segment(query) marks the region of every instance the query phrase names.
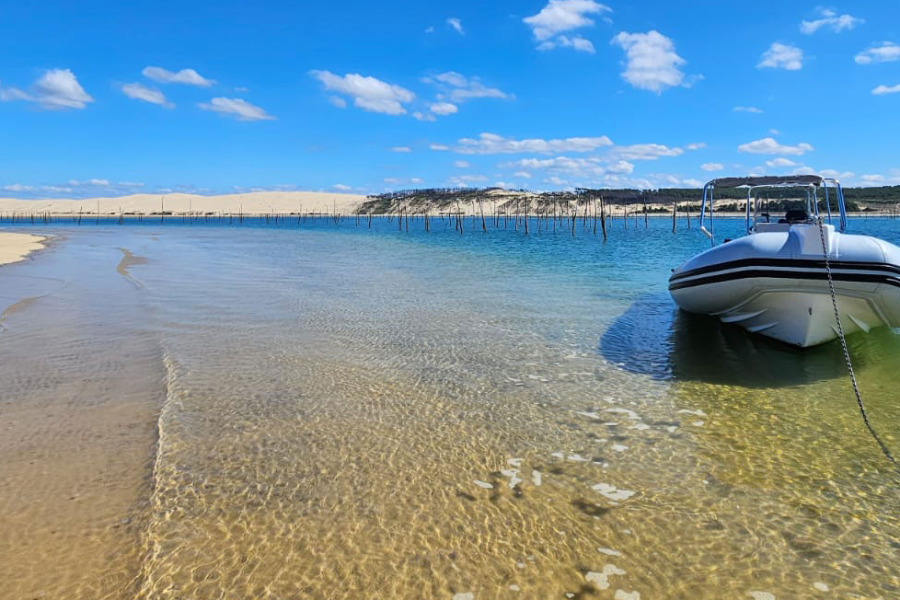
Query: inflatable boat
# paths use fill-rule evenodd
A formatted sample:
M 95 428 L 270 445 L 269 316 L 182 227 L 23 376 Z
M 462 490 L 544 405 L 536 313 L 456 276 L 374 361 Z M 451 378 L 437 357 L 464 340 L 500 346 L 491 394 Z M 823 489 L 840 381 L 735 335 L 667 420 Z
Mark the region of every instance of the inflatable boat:
M 780 177 L 718 178 L 704 185 L 699 228 L 711 241 L 712 248 L 695 256 L 673 271 L 669 281 L 670 293 L 680 308 L 689 312 L 717 316 L 722 322 L 737 324 L 751 332 L 765 335 L 795 346 L 810 347 L 837 338 L 838 331 L 829 277 L 829 271 L 844 333 L 865 332 L 879 326 L 900 327 L 900 248 L 875 237 L 846 233 L 847 219 L 842 187 L 837 180 L 811 175 Z M 715 188 L 747 188 L 745 225 L 746 235 L 717 245 L 713 228 Z M 788 210 L 783 216 L 772 219 L 760 191 L 794 187 L 805 209 Z

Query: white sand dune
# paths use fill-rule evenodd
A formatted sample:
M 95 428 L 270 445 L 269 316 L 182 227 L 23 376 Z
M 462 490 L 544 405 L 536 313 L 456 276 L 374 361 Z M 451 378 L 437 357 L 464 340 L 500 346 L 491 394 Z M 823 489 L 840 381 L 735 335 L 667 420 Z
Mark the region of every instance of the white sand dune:
M 12 263 L 22 260 L 30 253 L 43 247 L 43 243 L 47 238 L 29 234 L 5 232 L 0 231 L 0 265 Z
M 163 211 L 175 214 L 189 213 L 242 213 L 251 215 L 274 213 L 332 213 L 335 209 L 338 213 L 350 214 L 367 198 L 361 195 L 319 192 L 293 192 L 258 192 L 210 196 L 190 194 L 139 194 L 117 197 L 81 199 L 42 199 L 38 200 L 0 199 L 0 213 L 6 215 L 13 212 L 24 214 L 48 212 L 52 214 L 96 214 L 98 210 L 102 214 L 137 213 L 149 214 Z

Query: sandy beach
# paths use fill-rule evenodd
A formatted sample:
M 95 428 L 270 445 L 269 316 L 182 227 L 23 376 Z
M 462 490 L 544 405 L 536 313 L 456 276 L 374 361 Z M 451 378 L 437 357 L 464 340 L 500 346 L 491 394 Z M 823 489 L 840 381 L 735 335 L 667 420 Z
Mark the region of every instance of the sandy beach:
M 76 214 L 97 214 L 98 209 L 101 214 L 137 213 L 150 214 L 164 211 L 176 214 L 189 213 L 243 213 L 249 215 L 279 213 L 331 213 L 335 211 L 345 214 L 352 212 L 366 197 L 361 195 L 319 192 L 292 192 L 257 192 L 209 196 L 193 194 L 137 194 L 125 196 L 82 199 L 46 199 L 28 200 L 0 198 L 0 213 L 49 213 L 57 215 Z
M 18 233 L 0 232 L 0 265 L 17 262 L 23 259 L 32 252 L 43 248 L 46 238 L 41 236 Z

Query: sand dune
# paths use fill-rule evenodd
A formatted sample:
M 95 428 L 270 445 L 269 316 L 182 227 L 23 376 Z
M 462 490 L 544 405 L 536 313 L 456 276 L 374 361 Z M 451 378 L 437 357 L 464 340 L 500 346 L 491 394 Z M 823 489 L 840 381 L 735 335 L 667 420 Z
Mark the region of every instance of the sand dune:
M 102 214 L 135 213 L 158 213 L 162 210 L 176 214 L 191 212 L 198 213 L 237 213 L 241 211 L 245 214 L 288 213 L 330 213 L 335 210 L 344 214 L 351 213 L 366 197 L 361 195 L 319 192 L 253 192 L 249 193 L 208 196 L 189 194 L 138 194 L 118 197 L 81 199 L 48 199 L 36 200 L 0 199 L 0 212 L 5 213 L 17 212 L 25 214 L 47 212 L 54 214 L 96 214 L 98 210 Z
M 0 232 L 0 265 L 16 262 L 22 260 L 30 253 L 43 247 L 43 242 L 47 239 L 44 237 L 28 234 L 4 232 Z

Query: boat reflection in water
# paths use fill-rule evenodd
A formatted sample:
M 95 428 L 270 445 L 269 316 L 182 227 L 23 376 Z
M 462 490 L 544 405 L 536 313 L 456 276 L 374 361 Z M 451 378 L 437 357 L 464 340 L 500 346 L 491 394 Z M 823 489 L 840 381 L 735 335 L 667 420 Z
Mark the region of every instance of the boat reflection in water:
M 602 336 L 599 347 L 602 357 L 629 372 L 647 375 L 660 380 L 693 381 L 757 388 L 770 388 L 801 385 L 846 376 L 847 372 L 838 341 L 812 348 L 799 349 L 757 334 L 751 334 L 739 326 L 721 323 L 718 318 L 693 314 L 679 310 L 667 294 L 651 294 L 639 298 Z M 862 369 L 884 356 L 900 354 L 900 337 L 891 329 L 881 328 L 866 335 L 853 335 L 847 339 L 856 369 Z

